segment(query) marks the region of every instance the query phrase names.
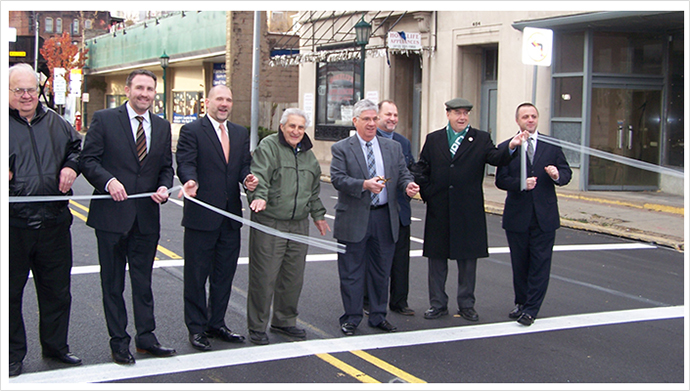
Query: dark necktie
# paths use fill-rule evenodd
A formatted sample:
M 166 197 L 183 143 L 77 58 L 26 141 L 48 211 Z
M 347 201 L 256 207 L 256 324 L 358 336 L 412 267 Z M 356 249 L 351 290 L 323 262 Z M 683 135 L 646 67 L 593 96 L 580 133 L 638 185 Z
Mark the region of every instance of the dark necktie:
M 376 166 L 374 154 L 371 142 L 366 142 L 367 152 L 367 165 L 369 173 L 369 178 L 376 176 Z M 379 199 L 379 195 L 372 192 L 371 195 L 371 205 L 375 206 L 378 205 Z
M 136 145 L 138 158 L 140 163 L 142 162 L 147 155 L 147 149 L 146 138 L 143 126 L 143 116 L 137 116 L 135 117 L 139 122 L 136 137 Z

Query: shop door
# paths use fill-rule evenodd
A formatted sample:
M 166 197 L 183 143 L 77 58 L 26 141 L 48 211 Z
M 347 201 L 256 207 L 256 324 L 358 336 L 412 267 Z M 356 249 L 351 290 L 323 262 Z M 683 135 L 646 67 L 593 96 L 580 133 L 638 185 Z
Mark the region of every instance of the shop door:
M 654 164 L 659 164 L 660 155 L 661 91 L 657 90 L 618 88 L 595 88 L 592 91 L 590 138 L 590 147 L 599 150 Z M 627 191 L 644 190 L 658 190 L 659 178 L 657 173 L 628 166 L 622 163 L 591 156 L 589 162 L 588 190 L 623 190 Z

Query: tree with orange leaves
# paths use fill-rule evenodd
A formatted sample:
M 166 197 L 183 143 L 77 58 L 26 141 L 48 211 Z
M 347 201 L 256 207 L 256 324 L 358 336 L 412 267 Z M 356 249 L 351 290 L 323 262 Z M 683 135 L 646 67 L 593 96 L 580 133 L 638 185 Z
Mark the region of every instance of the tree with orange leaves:
M 54 68 L 65 68 L 65 81 L 69 84 L 69 77 L 72 69 L 82 69 L 87 58 L 88 48 L 80 48 L 71 42 L 71 37 L 68 32 L 64 32 L 61 36 L 55 36 L 48 39 L 40 49 L 40 53 L 45 59 L 51 75 L 46 84 L 47 91 L 52 95 L 53 77 L 53 72 Z

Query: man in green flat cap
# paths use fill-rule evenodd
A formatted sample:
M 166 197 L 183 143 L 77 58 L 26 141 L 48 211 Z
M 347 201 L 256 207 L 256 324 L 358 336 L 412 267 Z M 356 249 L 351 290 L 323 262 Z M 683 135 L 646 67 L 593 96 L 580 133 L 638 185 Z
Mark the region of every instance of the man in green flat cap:
M 415 170 L 415 181 L 419 184 L 421 197 L 427 204 L 423 255 L 428 258 L 428 280 L 430 307 L 424 314 L 425 319 L 434 319 L 448 314 L 448 296 L 444 290 L 448 272 L 448 259 L 456 259 L 458 266 L 458 287 L 457 294 L 458 314 L 468 321 L 478 321 L 478 315 L 474 308 L 477 258 L 489 257 L 483 190 L 484 170 L 487 163 L 496 166 L 508 165 L 512 158 L 511 153 L 529 136 L 521 132 L 499 148 L 495 146 L 489 133 L 470 126 L 470 112 L 473 106 L 466 98 L 456 98 L 445 102 L 448 123 L 446 127 L 428 134 Z

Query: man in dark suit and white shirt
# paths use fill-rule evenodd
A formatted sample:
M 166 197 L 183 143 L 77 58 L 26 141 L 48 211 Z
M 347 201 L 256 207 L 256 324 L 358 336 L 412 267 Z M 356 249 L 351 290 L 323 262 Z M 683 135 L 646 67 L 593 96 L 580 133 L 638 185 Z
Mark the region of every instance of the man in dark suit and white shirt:
M 355 135 L 336 143 L 332 146 L 331 181 L 338 194 L 334 227 L 334 237 L 346 246 L 346 252 L 338 255 L 338 267 L 341 293 L 345 312 L 340 318 L 341 331 L 348 336 L 353 335 L 363 317 L 363 298 L 365 283 L 370 302 L 369 325 L 387 332 L 393 332 L 397 328 L 386 320 L 388 280 L 399 229 L 397 192 L 406 192 L 408 197 L 413 197 L 420 189 L 407 169 L 400 144 L 392 140 L 377 136 L 378 106 L 365 98 L 354 105 L 353 120 L 356 130 Z
M 149 112 L 156 93 L 156 76 L 150 71 L 141 69 L 131 72 L 127 79 L 125 89 L 128 101 L 120 107 L 98 111 L 94 115 L 84 142 L 80 166 L 83 175 L 94 187 L 94 195 L 110 194 L 111 199 L 92 200 L 87 224 L 96 230 L 100 266 L 104 308 L 113 360 L 122 364 L 132 364 L 136 361 L 129 351 L 130 337 L 126 331 L 127 315 L 123 293 L 125 285 L 125 269 L 129 265 L 136 332 L 135 343 L 138 352 L 163 357 L 175 355 L 175 350 L 161 346 L 154 333 L 155 326 L 153 293 L 151 288 L 152 268 L 160 234 L 160 215 L 159 204 L 166 202 L 173 178 L 170 123 Z M 128 200 L 128 194 L 153 193 L 150 197 Z
M 232 332 L 224 322 L 240 251 L 240 229 L 242 224 L 185 199 L 182 223 L 184 227 L 184 315 L 191 345 L 197 350 L 206 351 L 212 349 L 208 337 L 228 342 L 244 342 L 244 336 Z M 228 121 L 233 106 L 232 93 L 226 85 L 217 85 L 210 89 L 206 101 L 207 115 L 181 128 L 176 155 L 178 176 L 187 195 L 238 216 L 242 216 L 242 205 L 240 197 L 240 184 L 244 184 L 248 190 L 254 191 L 259 181 L 250 171 L 251 157 L 249 149 L 249 133 L 247 129 Z M 210 282 L 208 303 L 206 299 L 206 279 Z
M 503 215 L 502 225 L 506 232 L 510 250 L 513 273 L 514 299 L 515 307 L 509 314 L 510 318 L 515 319 L 524 326 L 530 326 L 536 318 L 544 299 L 548 285 L 550 272 L 553 246 L 555 241 L 555 231 L 560 227 L 560 222 L 555 185 L 564 186 L 571 181 L 572 172 L 561 148 L 546 142 L 540 142 L 537 130 L 539 115 L 535 106 L 530 103 L 523 103 L 516 108 L 516 120 L 521 132 L 529 132 L 526 149 L 527 153 L 527 174 L 525 190 L 521 190 L 520 159 L 515 159 L 507 166 L 497 168 L 495 182 L 497 187 L 507 191 Z

